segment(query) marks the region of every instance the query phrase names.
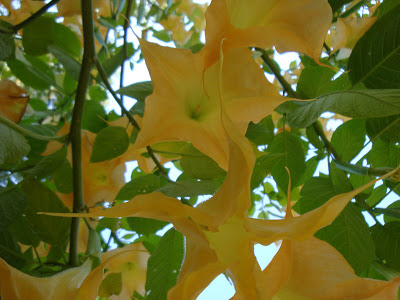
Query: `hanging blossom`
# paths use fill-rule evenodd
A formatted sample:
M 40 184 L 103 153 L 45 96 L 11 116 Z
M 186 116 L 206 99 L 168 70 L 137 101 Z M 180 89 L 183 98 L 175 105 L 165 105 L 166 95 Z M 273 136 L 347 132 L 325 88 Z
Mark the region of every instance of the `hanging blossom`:
M 186 236 L 186 256 L 176 286 L 171 289 L 168 294 L 168 299 L 195 299 L 211 282 L 216 276 L 224 272 L 234 281 L 238 299 L 269 299 L 271 292 L 264 279 L 265 275 L 260 268 L 254 255 L 254 244 L 258 243 L 266 245 L 278 240 L 302 241 L 311 238 L 316 231 L 330 224 L 354 196 L 374 184 L 377 179 L 351 192 L 338 195 L 332 198 L 320 207 L 298 217 L 288 218 L 281 220 L 263 220 L 248 218 L 248 211 L 251 206 L 250 192 L 250 181 L 255 159 L 250 143 L 240 134 L 225 114 L 223 113 L 224 128 L 228 134 L 229 148 L 229 168 L 227 177 L 220 189 L 211 199 L 200 204 L 196 207 L 185 205 L 175 198 L 167 197 L 158 192 L 138 196 L 125 203 L 119 204 L 103 211 L 84 214 L 50 214 L 59 216 L 78 217 L 126 217 L 130 216 L 156 219 L 173 223 L 176 229 Z
M 331 8 L 327 0 L 255 0 L 251 1 L 245 0 L 213 0 L 206 12 L 206 68 L 219 59 L 219 48 L 221 41 L 225 39 L 224 46 L 224 52 L 233 47 L 251 47 L 272 48 L 274 45 L 279 52 L 295 51 L 308 55 L 318 62 L 324 41 L 330 26 L 332 18 Z
M 29 99 L 28 95 L 26 90 L 20 87 L 16 84 L 10 80 L 0 80 L 0 115 L 16 123 L 20 121 L 26 109 Z
M 385 281 L 363 278 L 359 278 L 343 256 L 331 245 L 312 236 L 304 240 L 284 240 L 278 252 L 272 261 L 263 272 L 264 282 L 269 288 L 269 292 L 268 297 L 275 300 L 286 299 L 319 299 L 324 300 L 347 299 L 366 299 L 370 300 L 393 299 L 397 299 L 397 296 L 400 284 L 400 276 L 390 281 Z M 286 219 L 290 220 L 292 216 L 290 208 L 287 209 Z
M 189 141 L 199 150 L 213 159 L 226 171 L 228 164 L 229 149 L 225 131 L 222 125 L 221 116 L 221 104 L 243 136 L 250 121 L 257 123 L 264 117 L 269 114 L 286 99 L 279 94 L 272 84 L 267 81 L 262 71 L 252 58 L 252 52 L 245 48 L 232 49 L 224 54 L 224 61 L 220 72 L 220 66 L 223 62 L 218 62 L 206 70 L 203 77 L 205 51 L 194 54 L 189 49 L 179 49 L 164 47 L 140 39 L 142 51 L 154 85 L 154 93 L 146 98 L 142 128 L 138 135 L 134 146 L 139 149 L 162 141 Z M 222 86 L 219 90 L 220 76 L 222 80 Z M 220 101 L 220 92 L 223 99 L 222 105 Z

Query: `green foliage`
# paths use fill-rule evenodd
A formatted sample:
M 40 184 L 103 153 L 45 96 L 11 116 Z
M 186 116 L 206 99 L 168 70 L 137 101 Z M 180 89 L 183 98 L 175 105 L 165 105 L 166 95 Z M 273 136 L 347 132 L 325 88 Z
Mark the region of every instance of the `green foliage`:
M 94 163 L 103 161 L 118 157 L 124 153 L 128 149 L 129 145 L 129 138 L 124 128 L 115 126 L 113 127 L 108 127 L 102 130 L 97 134 L 93 147 L 93 152 L 90 161 Z

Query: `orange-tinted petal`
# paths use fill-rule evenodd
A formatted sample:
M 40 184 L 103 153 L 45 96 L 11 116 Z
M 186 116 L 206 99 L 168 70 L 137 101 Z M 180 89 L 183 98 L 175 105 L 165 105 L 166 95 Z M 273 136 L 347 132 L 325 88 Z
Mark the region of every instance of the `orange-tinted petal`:
M 44 278 L 39 278 L 28 275 L 8 265 L 5 261 L 0 258 L 0 295 L 2 299 L 17 300 L 24 300 L 28 299 L 37 300 L 74 300 L 82 283 L 91 270 L 91 263 L 88 261 L 80 267 L 70 269 L 62 272 L 50 277 Z
M 219 59 L 219 45 L 224 38 L 224 51 L 236 47 L 246 47 L 255 46 L 265 48 L 271 48 L 275 46 L 279 52 L 294 51 L 310 55 L 314 60 L 319 61 L 321 50 L 332 19 L 332 12 L 328 1 L 324 0 L 262 0 L 249 2 L 245 0 L 213 0 L 206 12 L 206 68 Z
M 13 82 L 9 80 L 0 80 L 0 114 L 6 118 L 16 123 L 20 121 L 24 113 L 29 100 L 26 90 L 20 87 Z

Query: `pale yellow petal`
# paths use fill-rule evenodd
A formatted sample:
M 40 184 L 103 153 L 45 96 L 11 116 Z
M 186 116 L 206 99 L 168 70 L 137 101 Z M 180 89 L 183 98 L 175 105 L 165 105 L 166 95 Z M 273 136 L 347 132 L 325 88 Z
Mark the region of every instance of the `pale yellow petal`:
M 20 121 L 24 113 L 29 100 L 26 90 L 20 87 L 13 82 L 9 80 L 0 80 L 0 115 L 16 123 Z

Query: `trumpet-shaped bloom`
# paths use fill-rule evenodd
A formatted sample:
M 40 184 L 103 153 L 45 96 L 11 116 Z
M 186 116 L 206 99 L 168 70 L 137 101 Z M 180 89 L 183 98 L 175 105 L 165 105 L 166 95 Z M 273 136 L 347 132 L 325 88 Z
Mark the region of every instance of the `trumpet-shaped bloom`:
M 272 85 L 266 79 L 262 71 L 253 60 L 251 51 L 244 48 L 232 49 L 225 54 L 222 70 L 218 62 L 206 70 L 203 78 L 204 60 L 204 51 L 194 54 L 189 50 L 164 47 L 141 40 L 141 46 L 154 86 L 154 93 L 146 98 L 145 111 L 141 129 L 135 143 L 135 148 L 140 148 L 164 141 L 189 141 L 199 150 L 212 158 L 225 170 L 228 166 L 229 146 L 221 119 L 221 107 L 220 96 L 223 100 L 222 105 L 243 136 L 250 121 L 257 123 L 264 117 L 270 114 L 276 106 L 283 102 L 283 98 Z M 221 91 L 219 88 L 220 76 L 222 78 Z
M 168 299 L 195 299 L 201 292 L 216 276 L 225 271 L 232 279 L 235 284 L 237 295 L 247 299 L 269 299 L 264 297 L 265 291 L 269 287 L 264 284 L 263 275 L 254 255 L 254 244 L 259 243 L 267 245 L 274 241 L 283 239 L 302 240 L 309 238 L 319 229 L 330 224 L 353 197 L 377 181 L 373 181 L 368 184 L 351 192 L 335 196 L 320 207 L 301 216 L 282 220 L 260 220 L 248 218 L 248 210 L 251 206 L 250 193 L 250 181 L 255 159 L 252 148 L 245 138 L 241 136 L 229 119 L 224 115 L 224 127 L 229 135 L 229 141 L 230 163 L 227 177 L 220 189 L 211 199 L 200 204 L 196 208 L 182 204 L 179 200 L 165 196 L 158 192 L 138 196 L 126 203 L 118 204 L 111 208 L 100 212 L 85 214 L 52 214 L 65 216 L 86 217 L 92 216 L 122 217 L 133 216 L 157 219 L 173 223 L 176 229 L 186 236 L 186 256 L 176 286 L 169 291 Z
M 206 12 L 206 68 L 219 59 L 220 42 L 224 39 L 224 51 L 234 47 L 254 47 L 271 48 L 275 46 L 279 52 L 294 51 L 310 55 L 314 60 L 319 61 L 320 53 L 332 19 L 332 12 L 328 1 L 324 0 L 256 0 L 252 1 L 242 0 L 213 0 Z
M 13 82 L 9 80 L 0 80 L 0 114 L 6 118 L 16 123 L 20 121 L 25 111 L 29 98 L 26 90 L 20 87 Z
M 0 293 L 1 299 L 18 300 L 24 300 L 28 299 L 33 300 L 74 300 L 85 278 L 91 272 L 91 263 L 88 261 L 80 267 L 70 269 L 57 274 L 51 277 L 41 278 L 31 276 L 20 271 L 8 265 L 5 261 L 0 258 Z
M 91 163 L 90 160 L 96 135 L 86 130 L 82 130 L 82 166 L 83 182 L 83 195 L 85 203 L 89 208 L 94 206 L 98 203 L 107 202 L 113 202 L 120 189 L 124 184 L 125 163 L 121 157 L 97 163 Z M 62 147 L 62 144 L 55 141 L 50 141 L 43 155 L 48 155 L 56 151 Z M 66 207 L 72 210 L 73 200 L 73 194 L 59 194 L 58 195 Z M 66 124 L 57 134 L 62 135 L 69 133 L 69 124 Z M 72 161 L 72 156 L 71 147 L 68 147 L 67 158 L 71 164 Z

